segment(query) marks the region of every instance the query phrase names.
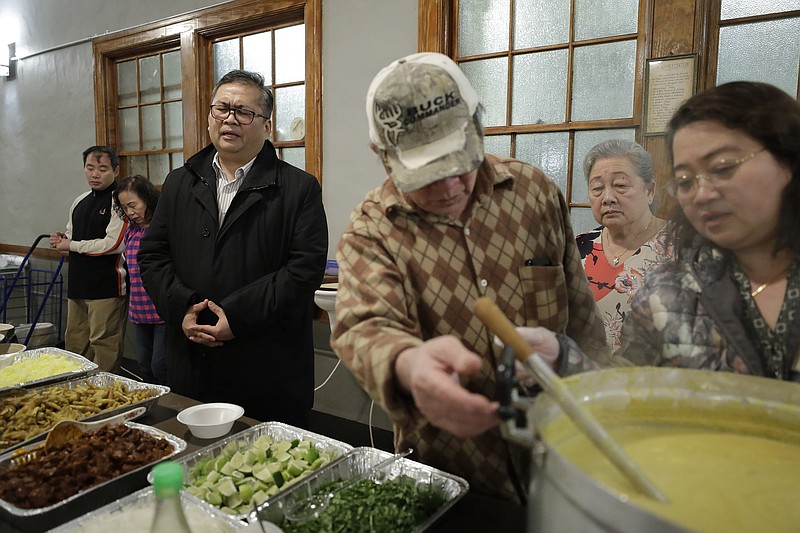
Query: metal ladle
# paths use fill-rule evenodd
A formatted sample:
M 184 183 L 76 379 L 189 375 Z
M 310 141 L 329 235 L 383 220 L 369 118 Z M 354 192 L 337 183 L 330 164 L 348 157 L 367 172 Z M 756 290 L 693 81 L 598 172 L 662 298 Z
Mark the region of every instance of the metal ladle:
M 288 509 L 284 516 L 289 522 L 303 522 L 318 517 L 334 496 L 334 495 L 351 486 L 357 482 L 368 478 L 375 473 L 389 466 L 399 459 L 410 455 L 414 450 L 410 448 L 403 452 L 397 453 L 372 467 L 367 469 L 338 487 L 323 494 L 315 494 L 293 506 Z
M 550 395 L 575 424 L 620 471 L 644 494 L 660 502 L 668 503 L 668 499 L 652 482 L 632 459 L 593 416 L 576 401 L 562 381 L 541 357 L 524 339 L 516 330 L 515 326 L 502 312 L 492 300 L 484 297 L 478 299 L 474 308 L 475 315 L 495 334 L 504 342 L 511 345 L 514 349 L 516 357 L 535 378 L 544 391 Z

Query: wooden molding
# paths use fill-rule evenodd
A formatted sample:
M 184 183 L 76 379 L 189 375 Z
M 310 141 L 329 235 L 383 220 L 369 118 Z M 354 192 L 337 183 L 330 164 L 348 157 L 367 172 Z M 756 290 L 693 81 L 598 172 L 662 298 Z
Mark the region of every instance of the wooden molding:
M 0 243 L 0 254 L 10 254 L 24 256 L 29 252 L 31 246 L 26 246 L 7 243 Z M 40 259 L 55 261 L 59 261 L 61 257 L 61 253 L 55 250 L 47 248 L 38 247 L 32 252 L 31 256 Z M 64 259 L 68 261 L 68 256 Z

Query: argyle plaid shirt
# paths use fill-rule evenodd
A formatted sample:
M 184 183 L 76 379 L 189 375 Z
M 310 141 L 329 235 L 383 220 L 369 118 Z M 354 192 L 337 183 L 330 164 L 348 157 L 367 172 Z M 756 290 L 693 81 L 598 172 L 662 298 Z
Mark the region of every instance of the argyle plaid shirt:
M 422 462 L 466 478 L 475 491 L 516 501 L 507 466 L 510 459 L 523 486 L 528 484 L 524 464 L 530 452 L 517 450 L 501 438 L 498 428 L 473 438 L 461 439 L 428 423 L 409 395 L 397 388 L 393 374 L 394 360 L 400 352 L 439 335 L 456 335 L 466 347 L 484 358 L 484 365 L 477 374 L 462 382 L 468 390 L 493 398 L 496 393 L 495 371 L 500 351 L 488 329 L 473 314 L 474 303 L 480 296 L 490 297 L 516 326 L 542 326 L 570 336 L 590 353 L 605 353 L 604 327 L 582 267 L 565 201 L 556 184 L 538 169 L 518 161 L 487 155 L 478 172 L 469 218 L 465 222 L 415 209 L 389 180 L 369 194 L 355 210 L 338 246 L 339 281 L 332 346 L 368 393 L 383 407 L 393 421 L 396 449 L 414 448 Z M 578 357 L 562 362 L 560 373 L 567 374 L 595 367 L 595 362 Z

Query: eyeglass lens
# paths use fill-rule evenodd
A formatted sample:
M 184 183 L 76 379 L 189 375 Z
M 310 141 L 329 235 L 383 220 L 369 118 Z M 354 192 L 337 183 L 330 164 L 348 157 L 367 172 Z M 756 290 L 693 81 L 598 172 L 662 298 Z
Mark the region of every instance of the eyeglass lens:
M 228 118 L 232 111 L 236 121 L 244 125 L 252 123 L 256 115 L 253 111 L 219 105 L 212 105 L 211 108 L 212 115 L 215 119 L 224 120 Z

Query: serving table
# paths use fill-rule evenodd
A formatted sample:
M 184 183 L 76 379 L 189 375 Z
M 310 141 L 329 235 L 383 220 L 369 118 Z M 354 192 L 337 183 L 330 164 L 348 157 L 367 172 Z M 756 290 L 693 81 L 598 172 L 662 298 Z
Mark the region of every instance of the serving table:
M 465 496 L 450 509 L 443 517 L 427 530 L 432 533 L 459 533 L 479 531 L 525 532 L 525 510 L 521 507 L 468 492 Z M 168 393 L 160 398 L 157 404 L 136 422 L 156 427 L 186 441 L 188 447 L 181 455 L 189 454 L 216 441 L 260 423 L 260 421 L 244 416 L 235 422 L 231 432 L 218 439 L 200 439 L 193 436 L 186 426 L 177 421 L 177 414 L 182 410 L 200 402 L 174 393 Z M 315 428 L 313 416 L 309 424 L 308 430 L 339 440 L 348 441 L 332 433 L 327 425 L 324 432 Z M 22 533 L 21 531 L 0 519 L 0 533 Z

